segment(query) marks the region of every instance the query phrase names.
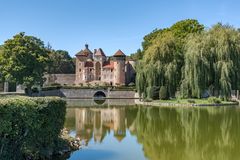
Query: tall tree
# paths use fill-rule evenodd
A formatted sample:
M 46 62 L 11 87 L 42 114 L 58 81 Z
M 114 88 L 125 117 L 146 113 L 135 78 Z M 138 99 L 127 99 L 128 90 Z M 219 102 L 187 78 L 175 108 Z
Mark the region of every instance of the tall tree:
M 49 62 L 47 66 L 47 69 L 48 73 L 53 74 L 71 74 L 75 73 L 75 65 L 74 61 L 71 57 L 67 51 L 61 50 L 52 50 L 48 49 L 49 51 Z
M 16 82 L 18 84 L 22 84 L 24 85 L 30 90 L 33 85 L 36 84 L 40 84 L 40 86 L 43 82 L 43 75 L 45 67 L 48 57 L 43 41 L 37 38 L 32 36 L 28 36 L 23 32 L 21 32 L 13 37 L 13 38 L 8 40 L 4 42 L 3 51 L 3 52 L 0 56 L 0 70 L 3 76 L 2 78 L 8 81 Z
M 181 71 L 184 65 L 184 56 L 185 50 L 184 46 L 187 38 L 190 34 L 202 32 L 204 28 L 203 25 L 199 24 L 198 21 L 189 19 L 189 20 L 180 21 L 173 25 L 172 27 L 158 30 L 155 30 L 144 38 L 143 47 L 143 57 L 142 59 L 137 66 L 139 69 L 137 67 L 137 79 L 136 77 L 137 84 L 137 88 L 139 84 L 139 92 L 140 94 L 145 93 L 145 97 L 149 95 L 147 92 L 145 87 L 140 87 L 144 85 L 148 87 L 159 86 L 165 86 L 172 97 L 178 88 L 182 78 Z M 140 66 L 146 66 L 143 68 Z M 142 78 L 143 75 L 146 78 Z
M 188 39 L 188 42 L 186 46 L 185 63 L 183 80 L 181 89 L 184 96 L 190 97 L 196 97 L 200 98 L 203 91 L 208 90 L 212 91 L 212 95 L 216 92 L 226 100 L 231 96 L 231 89 L 239 89 L 240 75 L 239 71 L 240 63 L 240 35 L 238 31 L 232 27 L 227 25 L 217 24 L 208 31 L 201 35 L 195 35 Z

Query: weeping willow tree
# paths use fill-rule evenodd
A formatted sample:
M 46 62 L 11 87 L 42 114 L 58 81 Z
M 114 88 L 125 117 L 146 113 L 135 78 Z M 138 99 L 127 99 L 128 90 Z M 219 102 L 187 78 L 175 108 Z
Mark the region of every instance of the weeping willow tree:
M 212 73 L 209 73 L 212 71 L 211 67 L 212 67 L 209 62 L 210 59 L 214 59 L 209 52 L 210 47 L 208 41 L 208 37 L 205 36 L 206 32 L 201 34 L 195 35 L 190 36 L 186 45 L 185 64 L 183 68 L 183 79 L 181 83 L 181 95 L 184 97 L 196 97 L 200 98 L 203 91 L 211 80 L 211 77 Z
M 171 27 L 159 30 L 156 30 L 148 35 L 144 37 L 143 48 L 143 58 L 138 62 L 137 69 L 136 85 L 139 93 L 144 97 L 152 98 L 148 91 L 154 86 L 159 86 L 157 87 L 165 86 L 167 89 L 170 96 L 174 96 L 179 87 L 182 78 L 181 74 L 183 73 L 181 71 L 184 64 L 184 46 L 187 36 L 191 33 L 198 33 L 202 31 L 204 27 L 197 22 L 199 21 L 193 20 L 184 20 L 178 22 Z
M 147 90 L 149 87 L 156 86 L 167 86 L 168 89 L 170 94 L 175 92 L 177 85 L 177 80 L 179 76 L 177 73 L 177 63 L 174 58 L 176 53 L 176 48 L 175 39 L 174 35 L 170 32 L 166 32 L 166 33 L 159 35 L 162 37 L 152 42 L 155 44 L 150 46 L 149 47 L 146 52 L 147 53 L 144 57 L 143 60 L 139 61 L 136 68 L 137 68 L 137 75 L 136 80 L 137 88 L 139 92 L 143 97 L 147 97 L 148 95 Z
M 153 32 L 150 35 L 149 42 L 143 43 L 148 45 L 143 48 L 143 58 L 138 62 L 137 69 L 136 85 L 139 92 L 144 98 L 148 97 L 150 98 L 149 90 L 154 86 L 165 86 L 167 89 L 170 95 L 174 97 L 176 92 L 180 90 L 180 95 L 184 98 L 194 97 L 195 98 L 201 98 L 206 91 L 208 91 L 215 96 L 220 96 L 226 100 L 231 96 L 231 90 L 240 90 L 240 74 L 239 70 L 240 66 L 240 32 L 232 26 L 226 25 L 218 24 L 207 30 L 203 30 L 203 27 L 195 20 L 186 20 L 175 23 L 172 27 L 165 29 Z
M 232 89 L 239 89 L 240 75 L 239 71 L 240 65 L 240 36 L 239 32 L 232 27 L 227 25 L 217 24 L 207 31 L 201 34 L 189 36 L 186 46 L 185 63 L 183 73 L 183 79 L 181 85 L 181 93 L 183 97 L 196 97 L 201 98 L 202 94 L 205 90 L 211 91 L 213 95 L 220 95 L 226 100 L 230 97 Z

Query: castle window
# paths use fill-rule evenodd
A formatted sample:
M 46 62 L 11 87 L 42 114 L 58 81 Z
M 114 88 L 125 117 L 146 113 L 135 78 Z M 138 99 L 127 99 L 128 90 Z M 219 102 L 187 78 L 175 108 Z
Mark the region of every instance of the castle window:
M 92 69 L 90 69 L 90 72 L 92 72 Z
M 81 72 L 81 69 L 79 69 L 79 72 Z
M 111 69 L 111 72 L 113 72 L 113 69 Z

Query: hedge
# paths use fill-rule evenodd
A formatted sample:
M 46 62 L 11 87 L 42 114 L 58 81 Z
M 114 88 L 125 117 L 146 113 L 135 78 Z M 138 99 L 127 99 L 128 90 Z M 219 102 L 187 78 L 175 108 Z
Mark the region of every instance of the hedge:
M 66 112 L 66 102 L 62 99 L 55 97 L 41 98 L 37 98 L 23 97 L 20 96 L 16 97 L 8 97 L 0 98 L 0 160 L 7 160 L 38 159 L 50 159 L 55 150 L 60 142 L 59 136 L 62 129 L 64 125 L 65 116 Z

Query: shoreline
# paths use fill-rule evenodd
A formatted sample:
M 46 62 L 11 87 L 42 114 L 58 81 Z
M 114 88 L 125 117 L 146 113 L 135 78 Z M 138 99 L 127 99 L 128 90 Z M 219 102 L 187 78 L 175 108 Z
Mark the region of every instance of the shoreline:
M 135 103 L 137 105 L 144 105 L 148 106 L 161 107 L 213 107 L 230 106 L 235 106 L 239 105 L 239 103 L 237 100 L 236 102 L 224 103 L 207 104 L 203 104 L 189 103 L 178 103 L 162 102 L 157 102 L 151 101 L 153 102 L 147 102 L 136 100 Z

